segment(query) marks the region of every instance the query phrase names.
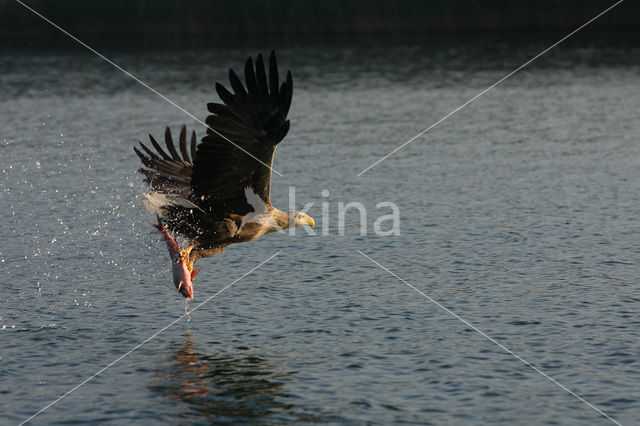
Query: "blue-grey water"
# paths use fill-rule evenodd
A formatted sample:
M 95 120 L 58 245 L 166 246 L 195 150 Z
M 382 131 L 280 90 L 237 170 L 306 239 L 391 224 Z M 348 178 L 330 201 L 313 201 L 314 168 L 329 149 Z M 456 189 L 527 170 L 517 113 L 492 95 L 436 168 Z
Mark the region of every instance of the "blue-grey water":
M 640 423 L 640 287 L 640 96 L 640 48 L 632 41 L 575 36 L 361 176 L 356 174 L 556 41 L 560 35 L 535 33 L 514 40 L 509 35 L 478 39 L 346 44 L 276 43 L 281 66 L 295 75 L 291 131 L 278 150 L 274 167 L 285 175 L 273 178 L 273 204 L 288 210 L 290 186 L 295 188 L 297 209 L 310 202 L 317 233 L 273 234 L 201 261 L 192 308 L 236 280 L 232 286 L 131 353 L 32 419 L 32 424 L 197 424 L 222 423 L 438 424 L 607 424 L 611 421 L 434 303 L 438 302 L 623 425 Z M 19 424 L 184 314 L 184 301 L 172 286 L 168 252 L 139 199 L 144 188 L 132 146 L 150 133 L 160 137 L 166 124 L 176 131 L 183 122 L 203 136 L 203 126 L 71 40 L 47 47 L 17 41 L 0 52 L 0 424 Z M 225 81 L 228 66 L 240 70 L 245 58 L 274 44 L 248 43 L 230 47 L 95 44 L 101 52 L 202 120 L 207 102 L 215 101 L 214 81 Z M 390 211 L 375 204 L 392 201 L 400 208 L 400 235 L 375 236 L 373 221 Z M 347 215 L 345 236 L 338 233 L 338 204 L 356 201 L 367 207 L 367 235 L 361 235 L 356 210 Z M 359 250 L 407 282 L 399 280 L 357 252 Z M 241 276 L 282 249 L 282 253 L 248 275 Z M 330 217 L 322 227 L 322 202 Z

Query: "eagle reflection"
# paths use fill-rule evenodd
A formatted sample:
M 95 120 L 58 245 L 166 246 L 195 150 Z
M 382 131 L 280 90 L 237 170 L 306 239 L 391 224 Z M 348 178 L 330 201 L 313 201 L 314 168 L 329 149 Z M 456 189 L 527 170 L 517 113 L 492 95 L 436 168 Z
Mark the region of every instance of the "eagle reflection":
M 186 335 L 183 343 L 171 357 L 171 362 L 155 371 L 158 377 L 150 387 L 151 390 L 164 394 L 172 401 L 181 404 L 187 404 L 189 409 L 186 413 L 179 413 L 180 417 L 193 417 L 194 421 L 202 420 L 228 422 L 238 422 L 263 419 L 268 416 L 285 414 L 291 406 L 283 402 L 290 396 L 282 390 L 282 380 L 288 375 L 276 371 L 262 358 L 236 352 L 232 353 L 222 353 L 215 356 L 200 354 L 196 351 L 191 335 Z

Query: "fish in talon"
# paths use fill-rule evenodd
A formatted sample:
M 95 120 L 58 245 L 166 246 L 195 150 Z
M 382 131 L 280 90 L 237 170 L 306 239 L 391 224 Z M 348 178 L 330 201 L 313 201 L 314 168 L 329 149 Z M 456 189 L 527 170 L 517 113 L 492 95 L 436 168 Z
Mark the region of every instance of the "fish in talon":
M 163 234 L 172 262 L 172 272 L 174 283 L 178 292 L 184 296 L 188 300 L 192 300 L 194 296 L 192 279 L 197 272 L 193 273 L 189 266 L 189 254 L 190 250 L 182 250 L 163 224 L 159 216 L 158 219 L 158 224 L 154 227 Z

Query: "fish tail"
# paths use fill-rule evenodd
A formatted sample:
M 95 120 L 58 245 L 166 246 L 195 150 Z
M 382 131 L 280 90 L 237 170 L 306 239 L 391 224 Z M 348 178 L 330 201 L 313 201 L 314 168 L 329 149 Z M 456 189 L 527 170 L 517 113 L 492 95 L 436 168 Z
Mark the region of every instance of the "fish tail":
M 156 215 L 158 222 L 157 224 L 154 224 L 154 226 L 157 230 L 162 232 L 164 226 L 159 215 L 157 213 Z

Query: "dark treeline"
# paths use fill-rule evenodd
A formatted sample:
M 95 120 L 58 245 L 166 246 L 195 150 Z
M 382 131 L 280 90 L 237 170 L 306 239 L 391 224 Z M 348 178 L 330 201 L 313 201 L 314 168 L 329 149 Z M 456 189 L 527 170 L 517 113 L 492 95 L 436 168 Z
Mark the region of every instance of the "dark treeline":
M 574 29 L 613 4 L 614 0 L 358 0 L 148 0 L 22 0 L 62 27 L 78 35 L 142 36 L 170 38 L 189 36 L 315 35 L 422 34 L 431 33 Z M 55 32 L 51 26 L 13 0 L 0 0 L 0 37 L 47 36 Z M 627 0 L 593 23 L 593 27 L 604 29 L 640 29 L 640 1 Z

